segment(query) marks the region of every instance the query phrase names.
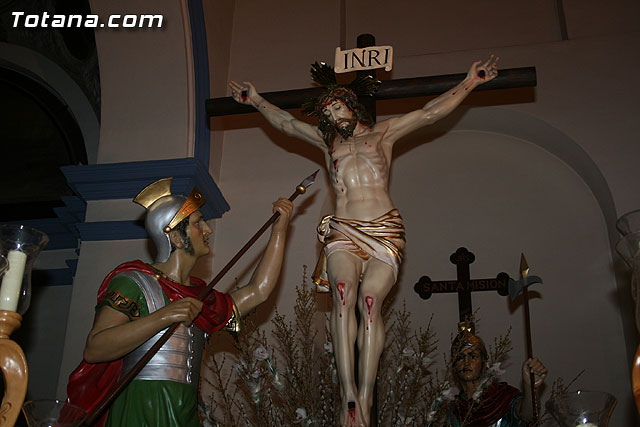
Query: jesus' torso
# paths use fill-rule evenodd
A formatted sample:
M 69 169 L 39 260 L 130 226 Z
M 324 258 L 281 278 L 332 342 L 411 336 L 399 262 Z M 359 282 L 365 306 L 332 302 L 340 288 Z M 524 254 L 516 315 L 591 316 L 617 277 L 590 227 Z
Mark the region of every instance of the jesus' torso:
M 371 129 L 360 125 L 352 137 L 345 140 L 340 135 L 336 136 L 331 147 L 325 152 L 325 156 L 331 184 L 336 195 L 336 210 L 335 215 L 339 217 L 366 220 L 370 220 L 380 216 L 394 208 L 393 203 L 388 193 L 389 171 L 392 152 L 392 144 L 385 143 L 383 126 L 376 125 Z

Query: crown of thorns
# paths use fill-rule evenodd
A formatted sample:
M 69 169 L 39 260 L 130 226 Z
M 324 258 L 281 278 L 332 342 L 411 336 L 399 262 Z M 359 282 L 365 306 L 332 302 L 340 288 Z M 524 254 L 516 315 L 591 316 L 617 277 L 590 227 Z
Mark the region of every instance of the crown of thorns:
M 323 62 L 316 62 L 311 65 L 310 71 L 312 80 L 327 89 L 322 95 L 310 99 L 302 105 L 302 113 L 309 115 L 319 116 L 323 108 L 335 99 L 350 99 L 356 103 L 359 96 L 372 96 L 378 89 L 382 82 L 369 75 L 360 75 L 352 82 L 347 85 L 337 85 L 335 70 L 330 66 Z

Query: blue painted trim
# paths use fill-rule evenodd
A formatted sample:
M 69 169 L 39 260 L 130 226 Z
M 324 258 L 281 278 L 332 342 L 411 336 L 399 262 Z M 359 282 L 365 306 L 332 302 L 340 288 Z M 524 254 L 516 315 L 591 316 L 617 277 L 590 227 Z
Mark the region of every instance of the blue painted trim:
M 194 155 L 208 170 L 210 151 L 210 132 L 208 124 L 208 118 L 206 113 L 205 102 L 210 96 L 210 84 L 207 41 L 206 30 L 202 0 L 190 0 L 188 3 L 191 30 L 194 78 L 195 102 L 195 138 Z
M 229 206 L 205 166 L 198 159 L 192 158 L 91 165 L 65 166 L 61 168 L 70 187 L 84 200 L 133 199 L 138 192 L 153 181 L 173 175 L 172 190 L 174 194 L 189 194 L 194 186 L 198 187 L 208 202 L 200 209 L 205 219 L 218 218 L 225 212 L 229 210 Z M 92 241 L 140 239 L 148 238 L 141 224 L 134 221 L 117 221 L 84 223 L 84 210 L 80 216 L 77 203 L 71 212 L 61 212 L 66 220 L 74 216 L 81 220 L 75 222 L 81 241 Z M 76 202 L 72 200 L 68 203 Z
M 68 259 L 70 260 L 66 260 L 65 262 L 72 273 L 72 276 L 75 276 L 78 264 L 79 259 Z
M 189 194 L 193 186 L 197 186 L 208 201 L 201 210 L 205 219 L 220 218 L 224 212 L 229 211 L 229 206 L 204 164 L 193 158 L 178 159 L 90 165 L 70 166 L 60 167 L 70 187 L 84 200 L 132 199 L 139 191 L 152 182 L 163 177 L 173 176 L 172 189 L 173 194 Z
M 86 211 L 86 203 L 76 196 L 66 196 L 61 198 L 65 205 L 64 207 L 54 208 L 54 211 L 57 215 L 61 223 L 65 225 L 71 235 L 75 239 L 79 239 L 79 234 L 75 224 L 80 222 L 84 222 Z M 70 246 L 74 248 L 78 246 Z
M 188 182 L 197 163 L 197 159 L 191 158 L 176 159 L 88 165 L 70 166 L 62 166 L 61 170 L 65 176 L 70 187 L 84 200 L 132 199 L 140 190 L 150 183 L 163 177 L 173 176 L 174 191 L 178 193 L 183 192 L 188 186 Z

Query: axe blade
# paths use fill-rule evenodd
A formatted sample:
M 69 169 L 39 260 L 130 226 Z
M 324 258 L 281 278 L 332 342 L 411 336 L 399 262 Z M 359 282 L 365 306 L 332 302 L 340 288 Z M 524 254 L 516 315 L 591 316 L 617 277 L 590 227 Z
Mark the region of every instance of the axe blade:
M 508 292 L 509 290 L 509 296 L 512 301 L 526 288 L 534 284 L 538 283 L 542 284 L 543 282 L 541 278 L 537 276 L 533 275 L 531 276 L 524 277 L 518 280 L 509 279 Z

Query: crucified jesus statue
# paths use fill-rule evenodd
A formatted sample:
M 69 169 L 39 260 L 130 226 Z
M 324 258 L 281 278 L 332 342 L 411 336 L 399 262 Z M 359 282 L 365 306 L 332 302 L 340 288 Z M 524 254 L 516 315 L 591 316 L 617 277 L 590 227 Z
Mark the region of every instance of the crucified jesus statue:
M 295 118 L 290 114 L 265 100 L 250 82 L 238 83 L 232 80 L 229 84 L 233 97 L 238 103 L 254 106 L 277 130 L 310 143 L 323 151 L 331 184 L 336 195 L 336 212 L 323 219 L 318 227 L 319 240 L 325 245 L 314 279 L 317 284 L 324 284 L 331 290 L 334 302 L 331 315 L 330 327 L 341 390 L 342 409 L 340 419 L 342 426 L 368 426 L 379 359 L 384 345 L 385 336 L 381 313 L 382 302 L 395 283 L 405 243 L 402 220 L 390 197 L 388 188 L 393 146 L 400 138 L 424 126 L 429 125 L 451 113 L 475 87 L 496 77 L 498 57 L 492 56 L 484 62 L 479 61 L 472 64 L 465 79 L 455 87 L 427 103 L 422 109 L 376 123 L 358 101 L 356 93 L 348 88 L 335 85 L 316 101 L 313 114 L 318 115 L 319 123 L 317 127 Z M 358 367 L 359 378 L 356 386 L 354 370 L 354 348 L 357 340 L 359 354 Z M 358 325 L 355 313 L 356 303 L 362 316 Z

